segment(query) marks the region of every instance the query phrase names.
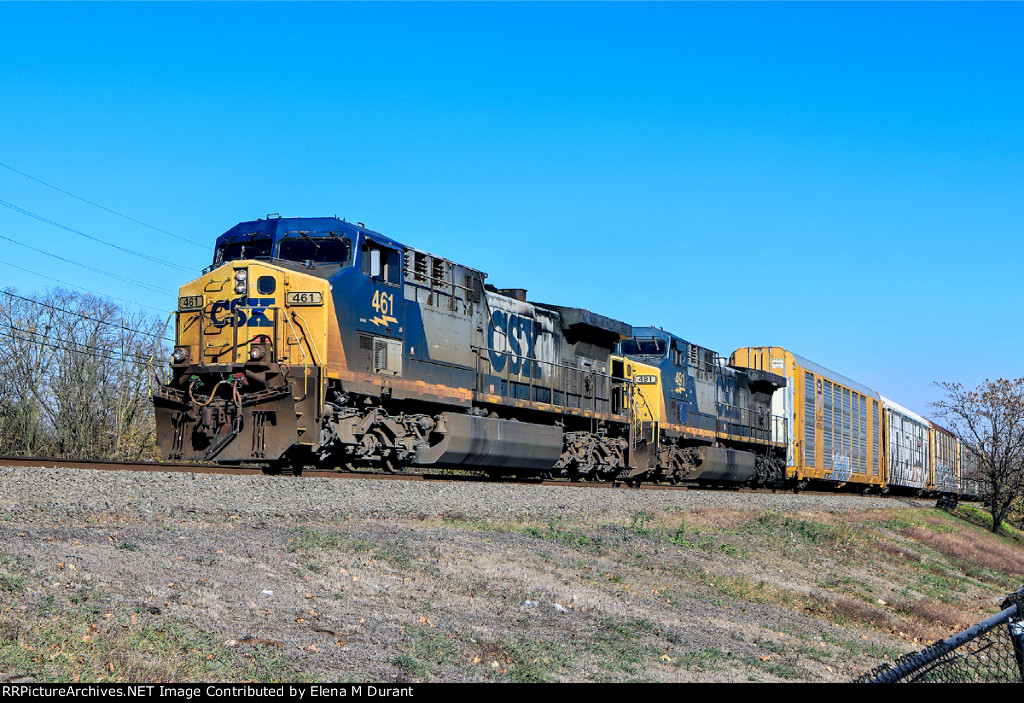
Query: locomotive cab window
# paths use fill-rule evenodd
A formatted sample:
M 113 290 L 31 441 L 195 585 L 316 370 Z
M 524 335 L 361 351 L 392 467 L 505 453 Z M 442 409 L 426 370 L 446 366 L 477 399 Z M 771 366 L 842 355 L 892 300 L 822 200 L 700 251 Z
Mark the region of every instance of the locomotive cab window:
M 231 261 L 249 259 L 270 259 L 272 255 L 273 241 L 269 238 L 256 238 L 249 236 L 241 236 L 218 247 L 215 253 L 214 266 Z
M 363 274 L 382 281 L 391 285 L 398 285 L 400 281 L 402 257 L 398 251 L 372 242 L 367 242 L 362 245 L 361 258 L 361 269 Z
M 634 338 L 620 341 L 620 350 L 623 355 L 632 356 L 648 356 L 665 357 L 667 350 L 667 345 L 666 340 L 659 338 Z
M 289 236 L 280 242 L 279 251 L 279 257 L 286 260 L 304 262 L 339 264 L 343 265 L 349 262 L 351 251 L 351 245 L 347 239 L 336 237 Z
M 684 353 L 680 348 L 680 344 L 685 344 L 680 342 L 673 342 L 671 348 L 672 363 L 676 366 L 685 366 L 684 357 Z

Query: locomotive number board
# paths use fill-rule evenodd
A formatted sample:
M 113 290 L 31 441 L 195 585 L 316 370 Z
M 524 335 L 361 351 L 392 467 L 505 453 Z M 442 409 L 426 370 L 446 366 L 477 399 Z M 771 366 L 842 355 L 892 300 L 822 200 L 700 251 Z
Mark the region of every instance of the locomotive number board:
M 288 306 L 300 306 L 323 305 L 322 292 L 303 292 L 293 291 L 286 293 L 285 299 Z

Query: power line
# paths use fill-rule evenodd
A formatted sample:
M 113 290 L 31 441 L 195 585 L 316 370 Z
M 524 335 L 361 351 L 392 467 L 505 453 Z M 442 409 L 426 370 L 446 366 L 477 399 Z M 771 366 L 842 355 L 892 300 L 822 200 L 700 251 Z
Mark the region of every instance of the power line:
M 139 306 L 160 313 L 168 312 L 166 310 L 146 305 L 133 300 L 126 299 L 111 295 L 103 294 L 97 292 L 38 272 L 6 261 L 0 261 L 0 263 L 57 283 L 100 296 Z
M 94 272 L 155 292 L 171 294 L 173 291 L 146 283 L 115 274 L 68 259 L 22 243 L 0 234 L 0 238 L 23 247 L 31 250 Z
M 98 352 L 106 352 L 106 354 L 87 354 L 108 361 L 125 361 L 133 364 L 132 360 L 143 362 L 147 361 L 147 357 L 139 354 L 121 349 L 99 347 L 69 340 L 54 339 L 44 334 L 34 330 L 27 330 L 11 324 L 9 329 L 39 338 L 33 339 L 20 338 L 24 341 L 36 342 L 48 347 L 65 351 L 74 352 L 80 349 L 86 349 Z M 117 354 L 120 358 L 109 356 L 109 354 Z M 61 342 L 73 346 L 62 346 Z
M 0 292 L 10 297 L 19 299 L 28 303 L 44 307 L 105 325 L 121 329 L 125 331 L 134 332 L 150 338 L 171 342 L 175 341 L 173 339 L 150 333 L 123 325 L 121 325 L 89 316 L 75 311 L 69 310 L 18 295 L 6 290 Z
M 177 264 L 171 263 L 159 258 L 117 245 L 97 237 L 82 232 L 66 226 L 24 209 L 5 201 L 0 200 L 0 205 L 53 226 L 116 249 L 153 262 L 167 267 L 176 269 L 187 272 L 192 272 L 192 269 Z
M 146 223 L 81 197 L 14 168 L 4 163 L 0 163 L 1 166 L 22 176 L 69 196 L 105 211 L 145 227 L 199 247 L 206 249 L 207 245 L 200 243 Z
M 115 350 L 104 350 L 96 347 L 74 343 L 78 347 L 100 351 L 109 351 L 114 353 L 121 354 L 120 358 L 111 356 L 105 354 L 80 352 L 101 360 L 131 364 L 136 366 L 145 367 L 149 365 L 145 357 L 133 355 L 129 356 Z M 8 339 L 36 344 L 49 349 L 66 352 L 77 352 L 78 350 L 69 347 L 51 343 L 47 338 L 41 339 L 35 339 L 0 331 L 0 336 Z M 38 333 L 12 326 L 13 330 L 31 335 L 40 336 Z

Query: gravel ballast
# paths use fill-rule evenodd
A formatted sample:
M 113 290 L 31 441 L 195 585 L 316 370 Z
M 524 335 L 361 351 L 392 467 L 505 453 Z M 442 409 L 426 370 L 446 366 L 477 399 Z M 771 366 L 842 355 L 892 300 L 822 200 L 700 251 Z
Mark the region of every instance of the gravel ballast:
M 0 467 L 0 515 L 18 516 L 70 518 L 98 511 L 114 511 L 122 515 L 150 516 L 156 514 L 171 517 L 190 514 L 288 518 L 297 520 L 330 521 L 346 518 L 417 518 L 457 514 L 467 519 L 498 521 L 596 517 L 611 520 L 629 518 L 639 512 L 704 506 L 748 509 L 809 510 L 832 512 L 880 508 L 927 507 L 931 501 L 821 494 L 755 493 L 708 490 L 658 490 L 568 485 L 564 487 L 451 481 L 399 481 L 212 474 L 197 474 Z

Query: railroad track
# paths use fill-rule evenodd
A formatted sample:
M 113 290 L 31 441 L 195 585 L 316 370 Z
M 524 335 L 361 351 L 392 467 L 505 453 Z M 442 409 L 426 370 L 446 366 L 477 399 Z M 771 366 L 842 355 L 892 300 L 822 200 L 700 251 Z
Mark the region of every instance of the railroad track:
M 550 486 L 593 488 L 630 488 L 634 490 L 716 490 L 747 493 L 768 493 L 789 492 L 779 489 L 758 489 L 743 487 L 711 488 L 695 485 L 674 485 L 663 483 L 643 483 L 637 486 L 630 486 L 620 481 L 578 481 L 504 477 L 500 481 L 485 475 L 465 473 L 432 473 L 410 474 L 334 469 L 303 469 L 300 477 L 369 480 L 495 482 Z M 0 466 L 30 467 L 68 469 L 86 469 L 110 471 L 126 471 L 239 475 L 272 475 L 257 467 L 240 467 L 211 464 L 169 462 L 138 462 L 42 457 L 0 456 Z M 801 490 L 800 493 L 811 495 L 836 495 L 835 491 Z M 872 494 L 872 497 L 880 497 L 906 500 L 909 496 Z M 853 491 L 844 495 L 855 496 Z
M 239 467 L 210 464 L 171 462 L 140 462 L 42 457 L 0 456 L 0 466 L 4 466 L 123 471 L 241 475 L 268 475 L 261 467 Z M 352 478 L 386 478 L 394 480 L 422 480 L 422 475 L 384 474 L 365 472 L 321 469 L 303 469 L 301 476 L 307 477 Z
M 210 464 L 171 462 L 140 462 L 82 459 L 68 459 L 47 457 L 0 456 L 0 466 L 127 471 L 240 475 L 273 475 L 257 467 L 241 467 Z M 391 480 L 438 481 L 452 480 L 471 481 L 491 481 L 490 477 L 465 473 L 437 473 L 407 474 L 370 471 L 356 471 L 340 469 L 316 469 L 308 468 L 302 470 L 301 477 L 329 478 L 353 478 Z M 529 478 L 522 479 L 508 478 L 506 482 L 537 484 L 564 485 L 568 482 L 551 481 Z
M 42 457 L 0 456 L 0 466 L 6 466 L 69 469 L 86 469 L 110 471 L 126 471 L 242 475 L 269 475 L 260 467 L 240 467 L 209 464 L 170 462 L 138 462 Z M 486 475 L 453 472 L 408 474 L 371 471 L 356 471 L 340 469 L 303 469 L 300 477 L 329 478 L 343 479 L 348 478 L 379 480 L 487 482 L 496 480 Z M 503 477 L 500 482 L 536 485 L 617 488 L 627 485 L 622 482 L 605 482 L 554 480 L 531 478 Z M 695 487 L 663 484 L 642 484 L 637 488 L 685 490 Z

